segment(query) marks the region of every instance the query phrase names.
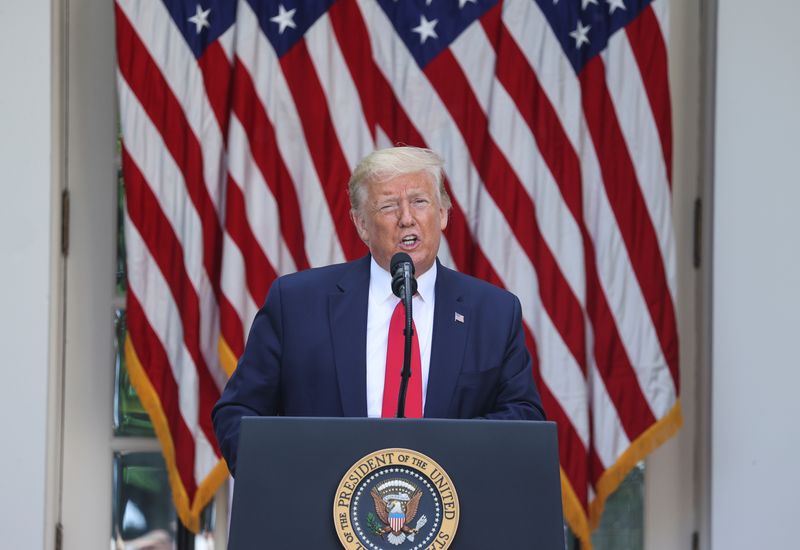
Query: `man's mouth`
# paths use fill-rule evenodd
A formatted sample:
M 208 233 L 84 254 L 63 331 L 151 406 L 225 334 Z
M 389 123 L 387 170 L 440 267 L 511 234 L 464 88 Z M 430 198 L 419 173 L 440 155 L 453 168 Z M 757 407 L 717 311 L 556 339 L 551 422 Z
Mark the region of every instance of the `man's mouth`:
M 409 235 L 401 239 L 400 244 L 401 248 L 408 250 L 414 249 L 418 245 L 419 241 L 418 237 L 414 235 Z

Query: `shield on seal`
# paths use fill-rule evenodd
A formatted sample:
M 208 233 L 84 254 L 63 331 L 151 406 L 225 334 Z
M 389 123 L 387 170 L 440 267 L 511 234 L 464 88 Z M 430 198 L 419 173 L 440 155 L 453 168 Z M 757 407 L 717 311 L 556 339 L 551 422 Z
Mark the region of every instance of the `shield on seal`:
M 405 513 L 401 511 L 391 511 L 389 514 L 389 524 L 393 532 L 399 533 L 403 526 L 405 522 Z

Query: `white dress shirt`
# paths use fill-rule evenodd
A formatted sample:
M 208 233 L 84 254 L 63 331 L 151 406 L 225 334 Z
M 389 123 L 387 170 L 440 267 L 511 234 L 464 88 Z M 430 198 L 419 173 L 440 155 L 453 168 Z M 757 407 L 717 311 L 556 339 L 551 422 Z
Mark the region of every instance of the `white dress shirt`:
M 371 258 L 366 341 L 366 363 L 367 413 L 368 417 L 381 417 L 388 342 L 389 325 L 395 308 L 400 301 L 391 291 L 391 275 Z M 420 348 L 422 379 L 422 405 L 424 410 L 429 372 L 435 297 L 435 284 L 437 273 L 437 266 L 434 261 L 433 267 L 417 278 L 418 288 L 413 298 L 412 313 Z

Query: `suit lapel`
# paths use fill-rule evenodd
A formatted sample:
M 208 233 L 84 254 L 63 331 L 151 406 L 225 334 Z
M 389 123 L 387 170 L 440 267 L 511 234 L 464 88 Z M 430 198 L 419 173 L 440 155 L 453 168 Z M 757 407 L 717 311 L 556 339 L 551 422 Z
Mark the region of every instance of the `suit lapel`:
M 337 289 L 329 295 L 329 317 L 331 333 L 333 338 L 334 357 L 343 412 L 345 417 L 361 417 L 367 415 L 366 394 L 366 336 L 370 258 L 368 256 L 355 262 L 352 267 L 337 285 Z
M 453 271 L 438 264 L 434 313 L 431 355 L 424 416 L 435 418 L 446 417 L 458 377 L 461 371 L 470 319 L 470 307 L 463 301 L 456 276 Z M 456 321 L 456 314 L 462 315 L 462 322 Z

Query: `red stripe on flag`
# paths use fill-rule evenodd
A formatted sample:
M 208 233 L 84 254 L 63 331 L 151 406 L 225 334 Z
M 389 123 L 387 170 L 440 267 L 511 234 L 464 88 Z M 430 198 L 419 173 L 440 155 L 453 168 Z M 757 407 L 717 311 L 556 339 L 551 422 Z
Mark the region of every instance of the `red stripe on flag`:
M 325 94 L 316 73 L 305 43 L 302 39 L 293 46 L 279 61 L 299 114 L 306 141 L 330 210 L 345 257 L 349 260 L 362 256 L 367 252 L 365 246 L 359 237 L 353 224 L 349 222 L 350 202 L 347 188 L 350 172 L 330 115 Z
M 177 471 L 191 503 L 198 488 L 194 476 L 195 448 L 194 438 L 179 409 L 179 390 L 171 370 L 168 358 L 159 339 L 150 326 L 134 292 L 128 287 L 127 294 L 126 321 L 128 333 L 148 379 L 159 399 L 174 445 Z
M 197 370 L 199 403 L 197 421 L 217 453 L 216 441 L 211 420 L 211 411 L 220 395 L 201 351 L 200 306 L 198 297 L 184 266 L 184 253 L 180 242 L 156 198 L 127 150 L 122 147 L 122 161 L 126 187 L 126 204 L 131 222 L 135 225 L 168 285 L 181 317 L 183 340 Z
M 241 60 L 237 58 L 234 64 L 234 91 L 232 101 L 232 108 L 247 135 L 253 159 L 267 184 L 279 207 L 281 232 L 299 271 L 310 266 L 305 250 L 305 237 L 297 192 L 278 148 L 275 130 L 257 94 L 254 82 Z
M 363 115 L 374 143 L 376 139 L 376 129 L 378 125 L 378 115 L 381 111 L 379 98 L 381 93 L 375 78 L 379 73 L 372 56 L 370 40 L 363 17 L 355 2 L 335 2 L 330 8 L 328 14 L 334 33 L 359 95 Z M 422 143 L 420 140 L 413 143 Z
M 227 145 L 228 130 L 230 111 L 230 106 L 232 75 L 232 66 L 219 42 L 215 41 L 208 46 L 203 54 L 198 60 L 198 65 L 202 73 L 206 95 L 220 127 L 223 141 Z
M 579 76 L 582 90 L 582 99 L 587 123 L 600 165 L 604 185 L 635 273 L 646 302 L 677 391 L 679 387 L 677 329 L 674 309 L 654 227 L 650 218 L 637 180 L 632 162 L 621 131 L 604 77 L 605 71 L 602 58 L 597 56 L 588 62 Z
M 578 225 L 582 238 L 587 289 L 586 307 L 594 332 L 594 354 L 597 366 L 610 397 L 619 411 L 620 419 L 629 439 L 633 440 L 656 421 L 639 384 L 617 328 L 598 277 L 593 243 L 588 233 L 583 213 L 582 179 L 579 159 L 570 142 L 553 107 L 521 50 L 501 22 L 499 5 L 485 14 L 482 22 L 491 41 L 496 44 L 497 77 L 509 94 L 532 133 L 542 156 L 560 190 L 566 205 Z
M 646 7 L 625 29 L 644 84 L 659 135 L 670 188 L 672 183 L 672 126 L 670 90 L 669 86 L 667 48 L 656 16 L 651 5 Z
M 277 275 L 276 271 L 270 263 L 247 222 L 245 211 L 245 198 L 242 192 L 230 176 L 227 183 L 227 207 L 226 227 L 231 238 L 240 250 L 244 259 L 247 285 L 254 302 L 259 305 L 264 303 L 270 286 Z
M 569 418 L 554 395 L 541 377 L 539 368 L 534 358 L 534 378 L 538 388 L 547 419 L 556 423 L 558 433 L 559 449 L 559 461 L 570 482 L 575 493 L 584 509 L 588 509 L 588 474 L 587 451 Z M 527 325 L 523 325 L 527 347 L 535 357 L 536 344 L 532 334 Z
M 586 373 L 586 355 L 584 321 L 582 308 L 566 280 L 540 231 L 533 202 L 504 156 L 490 136 L 488 121 L 472 91 L 469 82 L 450 51 L 445 49 L 423 70 L 444 103 L 462 134 L 473 161 L 487 190 L 492 196 L 508 222 L 517 239 L 536 270 L 539 281 L 539 293 L 544 307 L 577 363 Z
M 169 152 L 183 175 L 187 192 L 201 221 L 203 237 L 203 262 L 218 302 L 221 293 L 220 288 L 222 233 L 214 203 L 206 187 L 203 172 L 203 153 L 199 142 L 193 133 L 180 104 L 172 93 L 168 84 L 119 6 L 115 4 L 117 19 L 117 41 L 119 70 L 162 137 Z

